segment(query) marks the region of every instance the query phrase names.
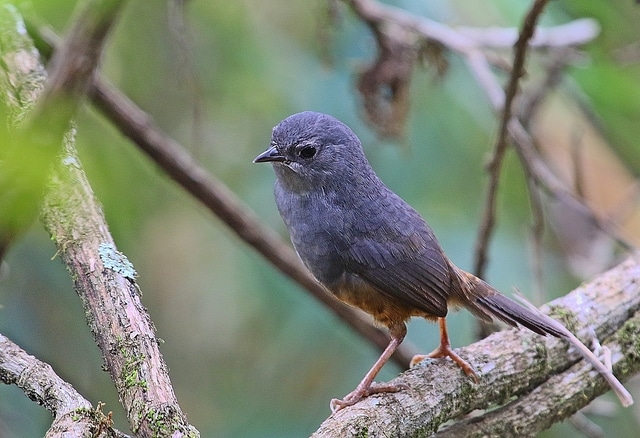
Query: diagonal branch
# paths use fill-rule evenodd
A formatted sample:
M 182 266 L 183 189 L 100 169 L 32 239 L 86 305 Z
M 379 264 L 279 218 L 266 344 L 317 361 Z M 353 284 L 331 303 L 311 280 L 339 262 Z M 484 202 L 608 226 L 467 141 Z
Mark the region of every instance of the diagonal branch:
M 126 411 L 131 430 L 139 437 L 154 437 L 167 426 L 175 437 L 199 435 L 189 423 L 179 407 L 164 360 L 160 351 L 153 324 L 141 301 L 141 292 L 135 281 L 136 272 L 132 264 L 117 250 L 100 206 L 86 178 L 72 144 L 72 137 L 65 144 L 61 161 L 51 179 L 41 212 L 42 220 L 71 276 L 76 290 L 82 302 L 92 334 L 101 351 L 105 366 L 115 384 L 121 402 Z
M 47 83 L 45 89 L 40 98 L 34 117 L 39 117 L 41 113 L 52 111 L 48 108 L 60 105 L 62 100 L 69 101 L 84 97 L 99 63 L 106 40 L 107 35 L 115 23 L 120 11 L 126 2 L 125 0 L 90 0 L 80 9 L 66 38 L 51 61 Z M 64 109 L 70 112 L 59 111 L 61 120 L 69 120 L 77 104 Z
M 199 165 L 183 147 L 167 136 L 154 124 L 149 116 L 114 88 L 97 79 L 89 93 L 94 103 L 121 131 L 135 143 L 173 179 L 227 225 L 244 241 L 261 254 L 278 269 L 295 281 L 343 321 L 379 348 L 384 349 L 388 343 L 388 335 L 370 323 L 362 314 L 338 301 L 322 287 L 301 263 L 293 250 L 271 229 L 262 224 L 254 212 L 239 199 L 221 182 Z M 405 369 L 413 355 L 406 346 L 395 353 L 394 360 Z
M 103 113 L 123 134 L 129 138 L 177 183 L 221 220 L 243 240 L 261 254 L 278 269 L 296 282 L 343 321 L 381 350 L 388 345 L 388 335 L 375 326 L 359 312 L 338 301 L 318 283 L 301 263 L 292 248 L 284 243 L 277 233 L 262 223 L 255 213 L 231 192 L 224 183 L 213 176 L 193 158 L 186 149 L 159 129 L 148 114 L 143 111 L 124 95 L 97 75 L 89 91 L 90 98 Z M 394 361 L 401 367 L 406 369 L 414 353 L 407 345 L 397 350 L 393 357 Z M 54 47 L 56 38 L 51 32 L 41 31 L 42 40 Z

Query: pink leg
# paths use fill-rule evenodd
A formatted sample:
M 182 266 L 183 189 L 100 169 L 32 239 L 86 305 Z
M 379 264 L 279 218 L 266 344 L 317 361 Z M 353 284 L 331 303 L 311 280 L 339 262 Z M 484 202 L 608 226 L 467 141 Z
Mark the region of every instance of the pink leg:
M 438 319 L 440 330 L 440 346 L 435 350 L 427 355 L 417 355 L 412 358 L 411 362 L 411 366 L 413 366 L 426 358 L 438 358 L 449 357 L 457 364 L 458 364 L 467 375 L 472 377 L 477 384 L 478 382 L 478 378 L 475 372 L 471 366 L 451 349 L 445 318 L 440 316 Z
M 334 413 L 345 407 L 353 405 L 362 399 L 373 394 L 387 392 L 396 392 L 404 388 L 403 386 L 391 385 L 380 385 L 372 386 L 374 380 L 377 374 L 402 342 L 406 334 L 406 327 L 404 323 L 390 328 L 391 340 L 381 355 L 356 388 L 342 399 L 332 399 L 330 403 L 330 408 Z

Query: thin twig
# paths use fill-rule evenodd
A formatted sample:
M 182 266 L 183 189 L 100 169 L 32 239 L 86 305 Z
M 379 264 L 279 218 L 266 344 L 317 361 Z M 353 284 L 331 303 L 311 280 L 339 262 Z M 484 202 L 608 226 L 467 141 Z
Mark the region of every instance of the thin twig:
M 552 27 L 546 28 L 537 27 L 534 34 L 529 40 L 529 46 L 533 48 L 558 48 L 563 49 L 567 47 L 581 45 L 593 40 L 600 31 L 600 27 L 595 20 L 588 18 L 581 18 L 570 22 Z M 511 49 L 518 39 L 521 31 L 517 28 L 489 27 L 480 28 L 459 26 L 455 30 L 473 40 L 478 47 L 494 49 Z
M 548 95 L 550 91 L 556 88 L 561 81 L 566 67 L 580 60 L 582 56 L 576 48 L 572 47 L 561 47 L 551 51 L 544 67 L 545 75 L 542 81 L 538 84 L 532 87 L 525 93 L 521 97 L 521 103 L 520 108 L 516 116 L 524 123 L 526 128 L 529 129 L 528 122 L 534 118 L 544 99 Z
M 569 423 L 582 435 L 587 438 L 606 438 L 606 435 L 601 427 L 594 422 L 589 419 L 586 415 L 579 411 L 568 419 Z
M 507 140 L 508 126 L 512 118 L 512 105 L 517 93 L 520 79 L 524 74 L 524 67 L 529 42 L 535 31 L 537 22 L 548 0 L 536 0 L 526 16 L 517 41 L 514 47 L 514 59 L 510 76 L 504 94 L 504 104 L 497 138 L 493 154 L 487 167 L 489 175 L 489 183 L 483 216 L 476 245 L 474 272 L 478 277 L 483 277 L 487 261 L 488 244 L 494 229 L 496 205 L 496 195 L 500 178 L 500 172 L 502 163 L 507 146 Z
M 485 48 L 502 49 L 509 48 L 517 42 L 520 32 L 514 28 L 476 28 L 463 26 L 457 27 L 452 27 L 424 17 L 420 17 L 399 8 L 372 0 L 345 0 L 361 19 L 380 25 L 387 23 L 394 23 L 430 41 L 440 43 L 448 49 L 464 55 L 469 51 Z M 534 35 L 528 39 L 531 46 L 538 48 L 551 47 L 563 47 L 580 45 L 590 41 L 599 33 L 599 26 L 595 20 L 582 18 L 562 25 L 544 29 L 537 29 Z
M 603 220 L 599 219 L 593 212 L 590 207 L 581 200 L 576 197 L 572 190 L 557 176 L 553 172 L 544 161 L 535 148 L 533 139 L 518 119 L 513 118 L 509 125 L 509 134 L 513 138 L 516 151 L 523 167 L 527 173 L 534 181 L 535 185 L 546 190 L 551 196 L 564 202 L 568 199 L 578 204 L 587 212 L 591 215 L 594 223 L 601 231 L 610 236 L 623 248 L 627 250 L 634 250 L 634 245 L 618 235 L 615 228 L 616 219 Z M 633 187 L 630 191 L 634 191 Z

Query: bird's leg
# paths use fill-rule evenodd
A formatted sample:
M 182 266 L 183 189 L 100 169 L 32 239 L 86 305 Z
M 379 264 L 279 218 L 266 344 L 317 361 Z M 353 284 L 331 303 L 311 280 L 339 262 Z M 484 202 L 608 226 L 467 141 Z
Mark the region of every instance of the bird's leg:
M 446 323 L 446 319 L 443 317 L 439 317 L 438 319 L 440 331 L 440 346 L 436 349 L 427 355 L 415 355 L 411 361 L 410 366 L 413 366 L 420 362 L 426 358 L 437 358 L 450 357 L 465 373 L 465 374 L 473 378 L 476 383 L 478 383 L 478 378 L 475 372 L 471 366 L 451 349 Z
M 387 392 L 396 392 L 406 387 L 403 385 L 373 385 L 375 377 L 384 365 L 393 354 L 404 339 L 407 330 L 405 324 L 403 323 L 390 327 L 390 332 L 391 340 L 383 352 L 355 389 L 342 399 L 332 399 L 330 403 L 330 408 L 334 413 L 343 408 L 355 404 L 363 398 L 373 394 Z

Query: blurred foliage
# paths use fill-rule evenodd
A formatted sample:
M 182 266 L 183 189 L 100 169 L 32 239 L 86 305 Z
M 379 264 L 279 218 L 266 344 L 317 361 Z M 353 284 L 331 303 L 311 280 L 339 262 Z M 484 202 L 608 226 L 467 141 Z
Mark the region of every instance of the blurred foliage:
M 268 166 L 254 166 L 250 160 L 268 145 L 271 127 L 288 114 L 309 109 L 330 113 L 347 123 L 360 135 L 369 158 L 383 180 L 427 217 L 450 257 L 463 268 L 471 267 L 474 241 L 484 198 L 484 162 L 493 144 L 497 123 L 483 94 L 460 59 L 449 53 L 447 73 L 441 77 L 429 65 L 417 70 L 411 84 L 411 108 L 404 142 L 379 141 L 362 120 L 355 87 L 355 73 L 375 56 L 375 43 L 369 32 L 341 3 L 276 0 L 210 1 L 131 1 L 113 34 L 101 65 L 104 75 L 153 116 L 158 125 L 189 148 L 205 166 L 287 239 L 271 195 L 274 176 Z M 329 413 L 328 401 L 351 391 L 378 353 L 270 266 L 175 185 L 89 106 L 77 117 L 79 155 L 105 211 L 118 246 L 136 266 L 145 303 L 155 323 L 182 408 L 204 437 L 308 436 Z M 113 410 L 117 427 L 127 431 L 125 418 L 86 325 L 81 305 L 47 235 L 38 224 L 12 248 L 0 273 L 0 331 L 29 352 L 46 361 L 93 403 L 106 402 L 105 411 Z M 567 2 L 551 2 L 542 22 L 547 25 L 589 15 L 602 24 L 602 36 L 586 48 L 590 59 L 572 69 L 565 83 L 596 115 L 611 144 L 637 175 L 640 128 L 639 26 L 640 9 L 628 0 Z M 523 175 L 513 154 L 508 156 L 499 198 L 499 228 L 491 246 L 488 279 L 507 294 L 514 285 L 526 292 L 531 289 L 529 237 L 530 214 Z M 506 0 L 493 2 L 397 0 L 396 5 L 447 23 L 483 26 L 517 26 L 530 2 Z M 0 386 L 0 437 L 41 437 L 51 421 L 48 412 L 28 401 L 15 387 Z M 63 33 L 72 19 L 76 2 L 70 0 L 40 1 L 25 2 L 25 9 Z M 548 300 L 577 284 L 563 269 L 555 244 L 549 238 L 543 261 Z M 589 418 L 616 436 L 634 436 L 637 426 L 633 409 L 606 413 L 595 404 Z M 408 341 L 429 352 L 437 342 L 437 327 L 417 320 L 410 325 Z M 452 342 L 458 347 L 473 340 L 473 319 L 465 311 L 451 316 Z M 560 425 L 545 433 L 545 437 L 566 436 L 570 426 Z M 378 378 L 387 380 L 399 371 L 389 364 Z M 328 15 L 328 3 L 338 15 Z

